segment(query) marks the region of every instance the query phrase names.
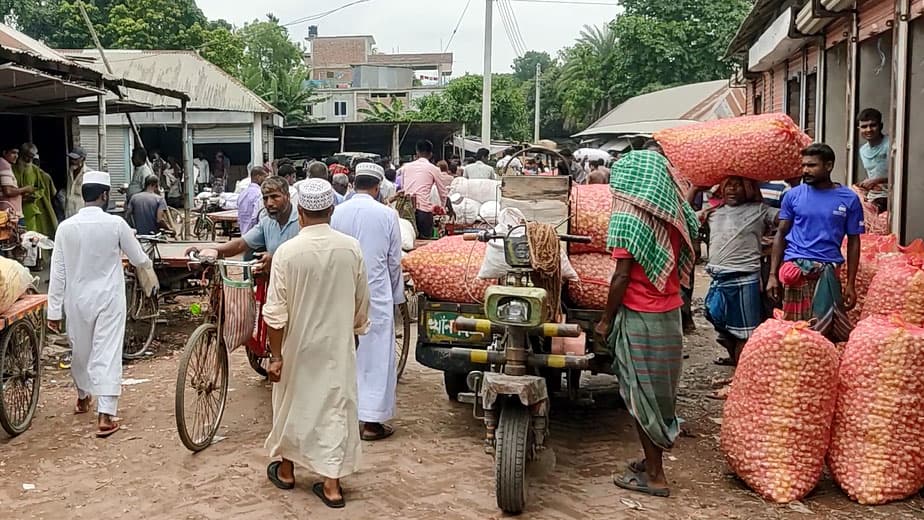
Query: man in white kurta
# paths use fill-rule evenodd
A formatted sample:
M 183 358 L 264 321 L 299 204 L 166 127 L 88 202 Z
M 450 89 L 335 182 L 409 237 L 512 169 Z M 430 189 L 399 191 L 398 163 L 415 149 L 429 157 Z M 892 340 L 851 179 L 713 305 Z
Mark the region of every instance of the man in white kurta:
M 378 164 L 362 163 L 356 166 L 354 182 L 355 194 L 351 199 L 337 206 L 331 222 L 332 228 L 358 240 L 363 253 L 370 293 L 370 331 L 359 338 L 359 348 L 357 352 L 357 377 L 359 397 L 359 420 L 363 423 L 362 440 L 372 441 L 388 438 L 394 430 L 384 423 L 394 417 L 397 385 L 394 316 L 395 306 L 405 302 L 401 264 L 401 237 L 397 211 L 376 201 L 385 172 Z
M 67 333 L 72 352 L 71 372 L 78 394 L 75 413 L 88 413 L 92 396 L 97 396 L 98 428 L 97 436 L 105 437 L 120 429 L 115 419 L 121 387 L 122 369 L 122 350 L 126 317 L 126 298 L 122 259 L 123 253 L 137 269 L 145 291 L 153 291 L 156 286 L 156 277 L 151 269 L 152 263 L 125 220 L 104 212 L 109 203 L 110 180 L 108 173 L 91 171 L 84 174 L 81 188 L 85 206 L 59 226 L 52 255 L 48 313 L 49 327 L 56 331 L 60 331 L 60 319 L 67 316 Z
M 282 457 L 268 466 L 266 475 L 280 489 L 294 488 L 294 464 L 324 476 L 324 481 L 314 484 L 312 490 L 329 507 L 344 507 L 339 479 L 357 471 L 361 453 L 360 431 L 357 412 L 356 349 L 354 335 L 366 333 L 368 326 L 369 293 L 361 248 L 356 240 L 332 229 L 329 224 L 335 196 L 329 183 L 321 179 L 309 179 L 299 186 L 299 221 L 302 228 L 299 234 L 279 246 L 274 255 L 266 303 L 262 312 L 268 328 L 271 356 L 268 374 L 273 383 L 273 428 L 265 444 L 272 457 Z

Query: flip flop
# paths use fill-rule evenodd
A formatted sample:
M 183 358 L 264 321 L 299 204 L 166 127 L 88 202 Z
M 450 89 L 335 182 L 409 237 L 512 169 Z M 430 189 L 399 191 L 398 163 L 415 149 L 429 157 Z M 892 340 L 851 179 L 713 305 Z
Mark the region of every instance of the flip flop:
M 730 358 L 727 357 L 723 358 L 717 358 L 712 362 L 716 365 L 721 366 L 727 366 L 732 367 L 736 366 L 736 363 Z
M 617 487 L 628 490 L 642 493 L 657 497 L 670 497 L 670 492 L 669 488 L 653 488 L 648 486 L 647 473 L 634 471 L 630 467 L 623 476 L 614 476 L 613 481 Z
M 364 427 L 361 433 L 361 439 L 364 441 L 376 441 L 386 439 L 394 434 L 394 428 L 391 427 L 385 424 L 381 424 L 381 431 L 374 433 L 367 433 Z
M 645 473 L 647 468 L 646 467 L 646 459 L 640 459 L 642 460 L 633 461 L 628 464 L 628 469 L 633 472 L 638 473 Z
M 81 400 L 79 400 L 75 406 L 74 413 L 76 415 L 85 414 L 89 412 L 92 404 L 92 398 L 86 399 L 86 408 L 81 410 L 80 404 Z
M 281 461 L 272 461 L 267 467 L 267 478 L 278 488 L 284 490 L 292 490 L 295 486 L 294 482 L 285 482 L 280 479 L 278 475 L 278 470 L 282 463 Z
M 342 487 L 340 488 L 341 498 L 338 500 L 332 500 L 327 497 L 324 492 L 324 482 L 317 482 L 312 487 L 313 492 L 318 496 L 327 507 L 335 509 L 345 508 L 345 501 L 343 497 L 343 492 Z
M 99 429 L 96 433 L 96 438 L 106 438 L 110 436 L 116 432 L 120 429 L 120 423 L 113 422 L 109 428 L 103 429 Z

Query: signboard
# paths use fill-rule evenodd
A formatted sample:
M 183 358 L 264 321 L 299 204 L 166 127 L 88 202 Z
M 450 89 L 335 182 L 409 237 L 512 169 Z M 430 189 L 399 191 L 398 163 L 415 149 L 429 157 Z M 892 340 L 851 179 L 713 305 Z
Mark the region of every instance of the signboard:
M 483 318 L 483 316 L 477 316 L 472 314 L 468 315 L 447 311 L 429 311 L 425 312 L 426 334 L 428 342 L 433 343 L 470 343 L 483 344 L 489 342 L 483 333 L 475 332 L 454 332 L 452 329 L 452 324 L 455 319 L 459 317 L 476 318 Z

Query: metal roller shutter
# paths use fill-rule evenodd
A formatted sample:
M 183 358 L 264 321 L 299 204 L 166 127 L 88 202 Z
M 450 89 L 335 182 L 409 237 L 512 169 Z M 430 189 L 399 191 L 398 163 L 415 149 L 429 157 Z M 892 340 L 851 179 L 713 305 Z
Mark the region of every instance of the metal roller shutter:
M 829 26 L 825 33 L 826 39 L 826 48 L 829 49 L 842 42 L 846 41 L 849 36 L 849 18 L 846 17 L 839 18 Z
M 193 128 L 192 132 L 193 140 L 193 144 L 219 144 L 242 143 L 251 143 L 252 126 L 240 125 L 238 126 L 218 126 L 206 128 Z
M 859 38 L 860 42 L 873 36 L 890 31 L 895 17 L 895 6 L 893 2 L 882 0 L 867 0 L 859 4 L 858 9 Z
M 129 169 L 130 161 L 129 128 L 120 126 L 107 126 L 106 146 L 108 169 L 113 187 L 128 183 L 130 175 Z M 80 126 L 80 143 L 87 154 L 86 164 L 88 168 L 99 169 L 98 154 L 98 132 L 96 126 Z M 111 197 L 116 200 L 121 200 L 122 196 L 114 190 Z

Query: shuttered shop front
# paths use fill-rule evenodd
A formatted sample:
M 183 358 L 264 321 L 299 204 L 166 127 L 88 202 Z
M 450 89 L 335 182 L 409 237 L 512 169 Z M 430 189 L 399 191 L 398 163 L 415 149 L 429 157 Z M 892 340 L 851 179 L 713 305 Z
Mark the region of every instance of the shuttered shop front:
M 252 126 L 246 125 L 240 125 L 238 126 L 220 126 L 200 128 L 193 128 L 193 144 L 220 144 L 251 143 Z
M 862 41 L 874 36 L 890 31 L 894 22 L 895 16 L 895 6 L 894 2 L 881 0 L 867 0 L 859 3 L 858 10 L 859 40 Z
M 114 187 L 129 183 L 131 173 L 129 129 L 122 126 L 108 126 L 106 140 L 107 169 Z M 88 169 L 99 169 L 98 138 L 98 130 L 96 126 L 80 126 L 80 144 L 87 154 L 86 165 Z M 115 200 L 122 200 L 123 196 L 113 189 L 110 196 Z

